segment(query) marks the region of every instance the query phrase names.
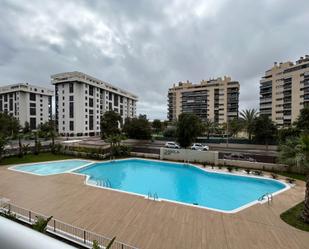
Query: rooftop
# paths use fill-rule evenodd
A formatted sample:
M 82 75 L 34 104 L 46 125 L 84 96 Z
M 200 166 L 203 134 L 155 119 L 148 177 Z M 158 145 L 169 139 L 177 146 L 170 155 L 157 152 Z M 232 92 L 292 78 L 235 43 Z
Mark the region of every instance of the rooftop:
M 129 92 L 118 87 L 113 86 L 113 85 L 84 73 L 76 71 L 72 71 L 74 72 L 67 72 L 51 75 L 51 80 L 52 84 L 60 84 L 58 83 L 68 82 L 73 80 L 85 82 L 85 83 L 111 91 L 124 96 L 129 97 L 135 100 L 139 99 L 138 98 L 137 96 Z
M 54 91 L 50 89 L 44 87 L 28 84 L 30 83 L 17 83 L 15 84 L 8 85 L 2 86 L 0 86 L 0 93 L 18 92 L 19 91 L 27 92 L 31 92 L 39 94 L 52 96 L 54 93 Z

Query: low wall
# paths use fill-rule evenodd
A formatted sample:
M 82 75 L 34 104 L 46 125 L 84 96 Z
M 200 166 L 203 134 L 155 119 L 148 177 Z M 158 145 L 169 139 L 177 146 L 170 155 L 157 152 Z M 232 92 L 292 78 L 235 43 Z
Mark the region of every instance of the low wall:
M 184 161 L 204 163 L 208 163 L 212 165 L 220 165 L 233 166 L 241 168 L 247 168 L 259 170 L 274 171 L 282 171 L 280 172 L 288 171 L 298 173 L 303 173 L 302 169 L 295 167 L 290 168 L 287 166 L 282 164 L 255 162 L 236 160 L 219 159 L 218 155 L 219 153 L 215 151 L 199 151 L 184 149 L 170 149 L 161 147 L 160 152 L 160 160 Z
M 286 171 L 288 170 L 288 166 L 281 164 L 267 163 L 257 162 L 253 162 L 237 160 L 233 160 L 219 159 L 218 161 L 220 165 L 225 165 L 238 167 L 243 168 L 249 168 L 258 170 L 275 171 Z M 291 171 L 295 172 L 299 172 L 299 170 L 295 168 L 293 169 L 292 167 Z
M 153 159 L 160 159 L 160 158 L 159 154 L 145 153 L 135 152 L 131 152 L 130 155 L 134 157 L 150 158 Z
M 160 147 L 160 159 L 163 160 L 183 161 L 196 162 L 204 163 L 205 162 L 217 165 L 218 163 L 219 153 L 215 151 L 200 151 L 184 149 L 172 149 Z

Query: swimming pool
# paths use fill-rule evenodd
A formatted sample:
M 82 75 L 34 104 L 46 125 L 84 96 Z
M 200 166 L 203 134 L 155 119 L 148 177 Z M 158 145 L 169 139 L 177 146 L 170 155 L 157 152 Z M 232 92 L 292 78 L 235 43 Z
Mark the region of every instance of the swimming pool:
M 50 162 L 36 163 L 13 166 L 10 169 L 17 171 L 39 175 L 49 175 L 63 173 L 69 172 L 80 167 L 88 165 L 93 162 L 89 161 L 76 159 L 72 160 L 71 159 L 67 160 L 55 161 Z
M 108 162 L 97 163 L 79 169 L 74 172 L 88 176 L 87 183 L 93 185 L 98 185 L 121 191 L 147 196 L 150 192 L 152 196 L 155 194 L 161 199 L 192 205 L 225 212 L 234 212 L 256 203 L 261 196 L 266 193 L 277 193 L 288 188 L 288 185 L 275 180 L 263 178 L 242 176 L 233 174 L 209 172 L 199 168 L 185 164 L 149 160 L 135 159 L 127 159 Z

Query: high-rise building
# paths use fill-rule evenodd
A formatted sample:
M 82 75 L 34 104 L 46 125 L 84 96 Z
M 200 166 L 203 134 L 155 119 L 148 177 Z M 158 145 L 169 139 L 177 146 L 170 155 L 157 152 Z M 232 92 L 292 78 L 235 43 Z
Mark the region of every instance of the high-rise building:
M 309 56 L 307 55 L 296 61 L 296 63 L 290 62 L 283 62 L 279 63 L 275 62 L 272 68 L 266 71 L 265 74 L 260 81 L 260 114 L 269 116 L 279 127 L 282 127 L 290 125 L 298 118 L 300 111 L 305 105 L 309 105 Z
M 29 83 L 19 83 L 0 87 L 0 112 L 4 112 L 9 114 L 17 118 L 21 126 L 25 126 L 25 122 L 29 123 L 31 129 L 35 129 L 41 124 L 51 119 L 52 115 L 52 97 L 54 93 L 52 90 L 45 88 L 28 84 Z
M 204 121 L 208 119 L 217 123 L 220 124 L 226 123 L 227 121 L 238 117 L 239 97 L 239 92 L 240 86 L 238 81 L 232 81 L 230 77 L 219 78 L 206 81 L 202 80 L 199 84 L 194 84 L 188 81 L 184 83 L 180 82 L 168 90 L 168 119 L 171 121 L 176 120 L 181 113 L 194 113 Z
M 124 122 L 127 117 L 131 118 L 136 116 L 136 103 L 138 99 L 137 96 L 105 82 L 83 73 L 74 71 L 76 72 L 69 72 L 52 75 L 51 80 L 55 87 L 55 99 L 56 111 L 55 115 L 56 119 L 57 127 L 59 134 L 65 136 L 91 136 L 100 134 L 100 123 L 102 115 L 107 111 L 114 111 L 120 114 Z

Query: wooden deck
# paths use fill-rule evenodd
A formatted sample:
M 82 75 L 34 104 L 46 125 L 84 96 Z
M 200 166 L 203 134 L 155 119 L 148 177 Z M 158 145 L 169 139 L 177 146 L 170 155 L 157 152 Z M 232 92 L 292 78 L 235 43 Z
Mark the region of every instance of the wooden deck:
M 156 202 L 147 200 L 142 197 L 97 188 L 85 185 L 83 176 L 68 174 L 49 176 L 38 176 L 9 170 L 5 167 L 0 167 L 0 196 L 9 198 L 14 203 L 21 206 L 46 215 L 52 215 L 56 218 L 67 223 L 107 236 L 117 236 L 117 240 L 145 249 L 169 249 L 173 248 L 186 249 L 190 248 L 207 249 L 309 249 L 309 233 L 298 230 L 284 223 L 279 216 L 283 211 L 303 200 L 304 196 L 304 183 L 297 181 L 297 186 L 275 197 L 272 204 L 255 205 L 235 214 L 227 214 L 166 202 Z

